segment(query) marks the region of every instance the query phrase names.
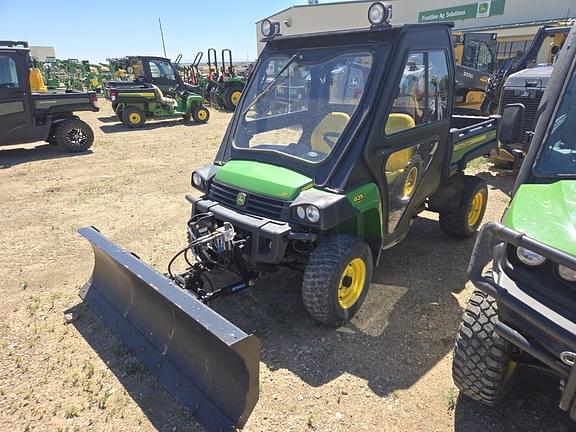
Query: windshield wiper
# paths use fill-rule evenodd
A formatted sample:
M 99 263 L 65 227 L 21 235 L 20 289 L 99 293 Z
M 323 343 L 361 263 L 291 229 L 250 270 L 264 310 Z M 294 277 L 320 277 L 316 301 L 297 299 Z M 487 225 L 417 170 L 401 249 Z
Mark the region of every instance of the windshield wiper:
M 243 112 L 241 117 L 245 117 L 248 111 L 256 104 L 265 96 L 269 93 L 273 86 L 277 84 L 281 76 L 295 60 L 302 60 L 303 56 L 300 54 L 294 54 L 282 68 L 275 76 L 271 82 L 258 94 L 257 94 L 253 100 Z

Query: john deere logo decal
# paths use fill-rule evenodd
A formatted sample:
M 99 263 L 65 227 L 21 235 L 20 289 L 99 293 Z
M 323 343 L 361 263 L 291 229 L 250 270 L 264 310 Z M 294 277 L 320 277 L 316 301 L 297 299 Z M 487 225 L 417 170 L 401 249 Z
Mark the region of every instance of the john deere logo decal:
M 245 193 L 241 192 L 240 191 L 237 195 L 236 200 L 236 204 L 239 206 L 244 206 L 246 202 L 247 196 Z
M 491 2 L 492 1 L 482 1 L 478 3 L 477 14 L 477 18 L 481 18 L 488 17 L 490 16 Z

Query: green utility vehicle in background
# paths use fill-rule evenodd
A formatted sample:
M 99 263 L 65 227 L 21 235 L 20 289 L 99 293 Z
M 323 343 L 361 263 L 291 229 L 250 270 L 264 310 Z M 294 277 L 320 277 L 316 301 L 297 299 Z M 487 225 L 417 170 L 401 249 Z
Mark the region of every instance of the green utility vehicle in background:
M 543 96 L 539 116 L 531 144 L 518 176 L 512 200 L 501 222 L 485 225 L 477 239 L 469 269 L 471 279 L 476 288 L 465 310 L 457 337 L 453 360 L 453 380 L 464 395 L 490 406 L 495 405 L 505 397 L 513 382 L 519 367 L 525 365 L 545 370 L 559 379 L 561 392 L 560 408 L 568 411 L 572 419 L 576 420 L 576 230 L 576 28 L 572 28 Z M 514 104 L 504 108 L 500 138 L 504 143 L 517 142 L 523 133 L 524 105 Z M 492 270 L 484 274 L 485 255 L 493 253 Z
M 96 228 L 82 228 L 79 233 L 91 242 L 96 257 L 92 277 L 80 293 L 166 387 L 195 411 L 195 419 L 213 428 L 244 425 L 258 398 L 259 340 L 243 332 L 207 306 L 208 301 L 247 289 L 256 283 L 260 273 L 287 267 L 303 271 L 302 299 L 307 312 L 320 323 L 340 327 L 355 315 L 366 297 L 374 269 L 383 250 L 391 248 L 405 238 L 415 217 L 425 209 L 439 213 L 440 228 L 451 236 L 464 239 L 475 234 L 485 212 L 488 194 L 484 179 L 463 174 L 469 161 L 487 154 L 496 144 L 497 118 L 453 115 L 455 65 L 450 24 L 389 25 L 391 6 L 377 1 L 369 9 L 371 27 L 367 29 L 283 37 L 277 34 L 278 24 L 265 20 L 261 30 L 266 42 L 213 163 L 193 171 L 191 181 L 200 194 L 186 196 L 192 205 L 184 247 L 171 259 L 165 276 L 106 238 Z
M 119 65 L 136 79 L 128 81 L 109 81 L 104 84 L 104 96 L 111 101 L 113 109 L 121 122 L 130 127 L 138 128 L 143 126 L 147 119 L 174 118 L 179 117 L 201 123 L 206 123 L 210 116 L 209 110 L 202 104 L 204 100 L 197 87 L 183 82 L 176 65 L 167 58 L 140 56 L 114 60 Z
M 110 99 L 116 105 L 115 112 L 119 119 L 126 125 L 133 128 L 143 127 L 147 119 L 177 118 L 183 118 L 188 121 L 192 119 L 198 123 L 206 123 L 210 116 L 209 110 L 203 105 L 203 97 L 180 86 L 170 91 L 174 98 L 165 96 L 158 86 L 150 84 L 132 84 L 110 90 Z

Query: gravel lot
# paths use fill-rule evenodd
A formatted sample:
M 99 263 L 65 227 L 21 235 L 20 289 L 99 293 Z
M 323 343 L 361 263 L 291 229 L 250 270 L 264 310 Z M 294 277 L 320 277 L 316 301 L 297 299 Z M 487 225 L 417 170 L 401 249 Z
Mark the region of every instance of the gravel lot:
M 190 414 L 153 379 L 89 310 L 83 308 L 76 292 L 90 275 L 93 261 L 91 247 L 74 232 L 79 226 L 96 225 L 104 234 L 164 272 L 170 256 L 183 245 L 189 207 L 183 196 L 188 192 L 191 169 L 212 160 L 231 115 L 214 111 L 207 125 L 187 125 L 178 120 L 151 123 L 143 130 L 128 130 L 116 122 L 108 103 L 101 101 L 101 112 L 81 115 L 93 127 L 97 139 L 90 153 L 72 156 L 44 143 L 0 149 L 0 241 L 3 247 L 0 256 L 0 427 L 2 431 L 170 431 L 201 430 Z M 254 289 L 214 302 L 213 307 L 243 329 L 258 335 L 262 343 L 260 400 L 245 430 L 254 431 L 568 431 L 573 426 L 557 407 L 559 395 L 556 381 L 526 370 L 511 399 L 493 411 L 459 397 L 450 376 L 451 351 L 462 308 L 472 291 L 465 272 L 473 242 L 448 240 L 438 229 L 434 214 L 426 214 L 416 220 L 407 240 L 384 254 L 364 307 L 352 323 L 336 331 L 316 325 L 306 314 L 299 298 L 300 276 L 287 271 L 262 279 Z M 484 221 L 501 219 L 514 178 L 490 168 L 488 164 L 478 164 L 475 168 L 490 184 L 489 208 Z M 79 321 L 66 325 L 63 313 L 74 307 L 82 313 Z

